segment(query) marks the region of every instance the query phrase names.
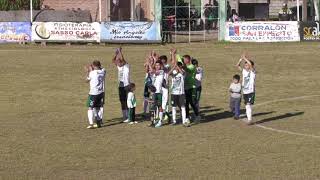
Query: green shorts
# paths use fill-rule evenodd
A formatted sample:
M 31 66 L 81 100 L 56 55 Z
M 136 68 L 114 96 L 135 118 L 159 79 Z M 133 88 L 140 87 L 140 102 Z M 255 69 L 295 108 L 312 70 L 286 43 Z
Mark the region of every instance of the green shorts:
M 162 107 L 162 94 L 160 93 L 156 93 L 154 94 L 155 98 L 154 96 L 155 105 L 158 107 Z
M 104 103 L 104 99 L 105 97 L 104 93 L 102 93 L 98 95 L 89 95 L 87 101 L 86 105 L 88 106 L 86 107 L 94 108 L 103 107 Z

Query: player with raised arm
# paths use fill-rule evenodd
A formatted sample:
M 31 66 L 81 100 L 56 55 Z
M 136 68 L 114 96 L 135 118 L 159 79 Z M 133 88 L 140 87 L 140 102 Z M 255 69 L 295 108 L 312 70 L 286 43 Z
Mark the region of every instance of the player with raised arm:
M 103 118 L 103 109 L 105 94 L 105 81 L 106 71 L 105 69 L 101 67 L 101 65 L 100 61 L 95 60 L 93 63 L 88 66 L 86 66 L 86 82 L 88 82 L 90 86 L 90 89 L 88 98 L 87 102 L 88 112 L 88 118 L 89 124 L 88 129 L 94 129 L 94 118 L 96 118 L 97 127 L 100 128 L 102 124 Z
M 153 85 L 155 88 L 156 89 L 155 94 L 155 98 L 154 98 L 156 106 L 157 106 L 159 114 L 159 120 L 155 125 L 156 128 L 158 128 L 162 126 L 163 117 L 162 100 L 162 89 L 164 77 L 164 72 L 162 69 L 162 63 L 159 59 L 152 68 L 150 65 L 150 74 L 152 77 L 153 81 Z
M 130 83 L 130 67 L 123 55 L 122 48 L 117 48 L 114 57 L 112 60 L 113 64 L 115 64 L 116 65 L 118 70 L 119 94 L 119 100 L 120 100 L 123 117 L 123 119 L 125 123 L 129 122 L 128 117 L 128 113 L 127 100 L 128 90 Z
M 172 115 L 172 125 L 174 125 L 177 123 L 176 119 L 176 115 L 177 107 L 179 107 L 181 111 L 182 121 L 183 125 L 186 127 L 190 127 L 190 121 L 187 120 L 186 115 L 185 99 L 184 80 L 184 75 L 185 73 L 183 69 L 183 64 L 180 62 L 176 62 L 176 60 L 172 61 L 175 62 L 174 66 L 169 73 L 172 79 L 171 88 L 171 95 Z M 175 56 L 171 58 L 175 59 Z
M 168 104 L 169 98 L 169 76 L 170 66 L 167 61 L 168 61 L 167 56 L 163 55 L 159 57 L 159 59 L 162 63 L 164 73 L 164 77 L 162 89 L 162 108 L 164 112 L 164 119 L 165 121 L 169 119 L 169 108 Z
M 236 66 L 237 66 L 242 73 L 242 83 L 243 95 L 246 111 L 247 119 L 247 123 L 248 125 L 252 125 L 252 116 L 253 106 L 255 102 L 255 86 L 256 72 L 254 67 L 254 63 L 253 61 L 248 59 L 246 54 L 243 54 L 240 59 Z M 243 67 L 241 67 L 241 65 L 243 62 Z
M 199 123 L 201 118 L 200 118 L 199 114 L 199 110 L 196 105 L 195 93 L 196 91 L 196 82 L 195 78 L 196 74 L 196 68 L 191 62 L 191 58 L 189 55 L 185 55 L 184 54 L 183 59 L 185 74 L 185 87 L 186 105 L 186 111 L 187 119 L 188 121 L 190 116 L 189 111 L 189 106 L 190 104 L 192 108 L 196 117 L 195 118 L 194 122 L 197 123 Z

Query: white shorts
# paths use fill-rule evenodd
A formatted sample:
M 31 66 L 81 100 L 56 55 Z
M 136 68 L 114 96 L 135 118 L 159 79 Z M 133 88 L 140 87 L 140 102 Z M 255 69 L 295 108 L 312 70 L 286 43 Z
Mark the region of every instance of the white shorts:
M 162 108 L 165 112 L 168 108 L 168 104 L 169 96 L 169 90 L 163 87 L 162 88 Z

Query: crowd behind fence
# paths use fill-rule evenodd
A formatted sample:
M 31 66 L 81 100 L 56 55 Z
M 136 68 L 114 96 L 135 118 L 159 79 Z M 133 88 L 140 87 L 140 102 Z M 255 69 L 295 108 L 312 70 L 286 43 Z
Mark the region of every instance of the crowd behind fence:
M 216 40 L 218 39 L 219 27 L 219 21 L 218 12 L 219 8 L 218 4 L 207 4 L 204 6 L 196 6 L 189 3 L 185 3 L 181 4 L 177 4 L 172 6 L 163 6 L 162 15 L 162 41 L 167 43 L 190 42 L 194 42 Z

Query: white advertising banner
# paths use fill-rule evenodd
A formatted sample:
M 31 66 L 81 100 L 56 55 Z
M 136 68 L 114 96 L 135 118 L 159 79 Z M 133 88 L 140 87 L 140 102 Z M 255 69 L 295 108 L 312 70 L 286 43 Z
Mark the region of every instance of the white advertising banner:
M 226 23 L 226 31 L 225 40 L 235 42 L 281 42 L 300 41 L 299 29 L 298 22 L 294 21 L 258 21 L 256 22 L 238 22 L 234 23 L 230 22 Z
M 70 42 L 74 41 L 79 42 L 83 41 L 90 42 L 99 42 L 100 40 L 100 24 L 96 22 L 94 23 L 89 23 L 59 22 L 34 22 L 32 25 L 32 40 L 35 41 L 42 41 L 65 42 Z

